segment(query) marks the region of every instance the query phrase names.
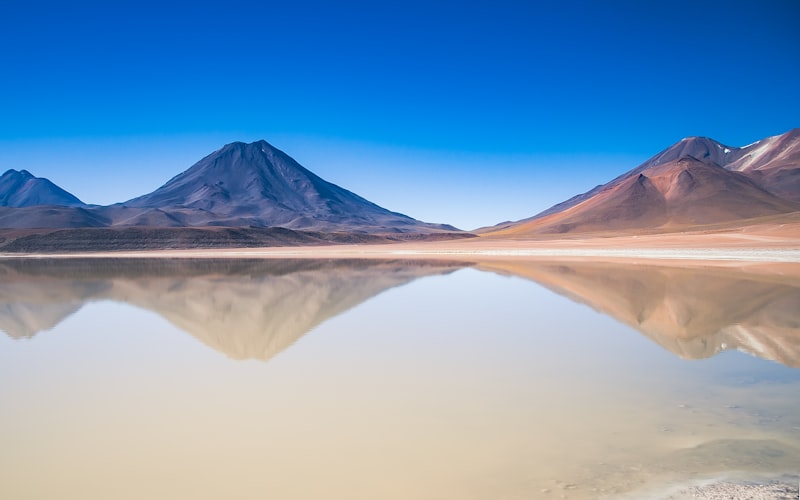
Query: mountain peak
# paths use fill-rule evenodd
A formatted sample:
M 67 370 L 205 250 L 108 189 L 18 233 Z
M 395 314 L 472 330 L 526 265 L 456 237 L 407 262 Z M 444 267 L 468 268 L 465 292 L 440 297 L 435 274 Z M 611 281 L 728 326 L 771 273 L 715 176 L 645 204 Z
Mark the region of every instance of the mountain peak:
M 265 140 L 261 139 L 253 142 L 248 143 L 241 141 L 235 141 L 225 145 L 219 150 L 232 149 L 255 148 L 259 148 L 264 147 L 275 148 Z
M 24 207 L 42 205 L 71 206 L 81 206 L 86 205 L 76 197 L 53 183 L 47 179 L 36 177 L 26 170 L 20 170 L 8 169 L 0 178 L 0 207 Z
M 30 179 L 35 177 L 31 173 L 24 169 L 21 170 L 9 169 L 0 176 L 0 179 L 7 179 L 11 178 L 24 179 Z
M 721 143 L 712 138 L 705 136 L 689 136 L 682 139 L 679 143 L 706 143 L 710 144 L 723 146 Z
M 215 152 L 220 153 L 233 150 L 248 151 L 260 151 L 264 152 L 271 151 L 281 151 L 267 141 L 262 139 L 248 143 L 240 141 L 235 141 L 227 144 Z
M 691 136 L 683 139 L 660 153 L 655 157 L 639 167 L 645 169 L 660 164 L 674 161 L 686 156 L 690 156 L 701 161 L 710 161 L 719 165 L 723 165 L 729 162 L 728 157 L 740 149 L 733 147 L 727 146 L 711 138 L 700 136 Z

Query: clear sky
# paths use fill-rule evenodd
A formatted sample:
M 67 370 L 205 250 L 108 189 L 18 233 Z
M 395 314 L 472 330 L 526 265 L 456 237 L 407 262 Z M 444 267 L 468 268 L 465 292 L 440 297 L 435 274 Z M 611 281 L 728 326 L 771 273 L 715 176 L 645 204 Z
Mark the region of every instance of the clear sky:
M 736 147 L 800 126 L 800 1 L 704 1 L 377 1 L 193 2 L 97 1 L 48 2 L 3 0 L 0 9 L 0 171 L 23 168 L 50 179 L 88 203 L 109 204 L 149 192 L 227 142 L 265 139 L 316 173 L 383 206 L 431 222 L 449 222 L 465 229 L 527 217 L 631 168 L 685 136 L 704 135 Z

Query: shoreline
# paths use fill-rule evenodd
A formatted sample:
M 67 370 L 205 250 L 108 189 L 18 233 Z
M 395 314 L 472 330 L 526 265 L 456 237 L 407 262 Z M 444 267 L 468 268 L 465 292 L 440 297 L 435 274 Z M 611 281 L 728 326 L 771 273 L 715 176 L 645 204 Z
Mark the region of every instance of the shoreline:
M 460 245 L 436 243 L 416 244 L 401 243 L 386 245 L 347 245 L 251 248 L 127 250 L 122 251 L 41 253 L 0 253 L 1 260 L 27 259 L 125 258 L 212 259 L 224 258 L 237 259 L 387 259 L 403 258 L 473 260 L 594 260 L 629 261 L 633 260 L 658 261 L 689 261 L 742 263 L 751 262 L 778 263 L 800 263 L 800 248 L 750 247 L 646 247 L 590 246 L 573 245 L 567 246 L 545 245 Z

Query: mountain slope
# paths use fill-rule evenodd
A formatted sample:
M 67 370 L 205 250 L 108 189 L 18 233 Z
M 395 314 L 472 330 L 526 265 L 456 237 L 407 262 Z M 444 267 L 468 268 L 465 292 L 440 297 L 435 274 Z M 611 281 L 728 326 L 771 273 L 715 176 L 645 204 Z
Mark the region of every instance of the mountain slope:
M 768 138 L 741 149 L 737 153 L 736 159 L 725 165 L 726 169 L 743 173 L 752 179 L 764 189 L 783 198 L 800 202 L 800 129 L 794 129 L 785 134 Z
M 18 171 L 12 169 L 5 172 L 0 178 L 0 207 L 26 207 L 44 205 L 73 206 L 85 206 L 78 198 L 46 179 L 36 177 L 25 170 Z
M 661 152 L 643 164 L 594 189 L 556 205 L 534 217 L 500 225 L 482 231 L 484 235 L 517 237 L 539 234 L 597 232 L 645 229 L 670 230 L 697 225 L 718 223 L 800 211 L 800 131 L 796 129 L 785 134 L 766 139 L 742 148 L 732 148 L 707 138 L 695 137 L 685 139 Z
M 425 232 L 454 231 L 454 227 L 424 223 L 398 213 L 387 210 L 345 189 L 324 180 L 303 167 L 286 154 L 262 140 L 249 144 L 238 142 L 230 144 L 206 157 L 153 192 L 121 204 L 126 207 L 159 209 L 168 212 L 182 210 L 180 218 L 187 225 L 226 225 L 270 227 L 278 226 L 294 229 L 338 231 L 379 232 Z

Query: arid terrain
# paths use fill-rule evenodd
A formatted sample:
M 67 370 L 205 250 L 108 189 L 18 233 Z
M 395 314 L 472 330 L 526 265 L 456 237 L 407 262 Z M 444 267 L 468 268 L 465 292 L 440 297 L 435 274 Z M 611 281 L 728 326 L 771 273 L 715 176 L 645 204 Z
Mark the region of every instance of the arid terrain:
M 435 258 L 439 256 L 477 258 L 569 258 L 622 259 L 711 260 L 715 261 L 738 260 L 800 262 L 800 213 L 781 217 L 780 222 L 767 219 L 760 223 L 742 227 L 732 226 L 668 233 L 577 236 L 570 237 L 504 238 L 487 236 L 433 241 L 405 241 L 364 234 L 353 244 L 343 237 L 338 241 L 321 237 L 305 240 L 292 239 L 283 246 L 260 246 L 257 239 L 247 245 L 232 244 L 209 248 L 166 248 L 143 250 L 132 248 L 107 248 L 103 251 L 89 251 L 71 248 L 60 251 L 58 245 L 50 246 L 44 251 L 32 245 L 29 249 L 23 246 L 15 246 L 13 253 L 0 247 L 0 255 L 19 257 L 39 255 L 74 257 L 88 256 L 147 257 L 184 257 L 189 258 L 218 257 L 279 258 L 284 257 L 327 258 L 384 258 L 401 255 Z M 224 234 L 231 230 L 226 228 L 217 230 Z

